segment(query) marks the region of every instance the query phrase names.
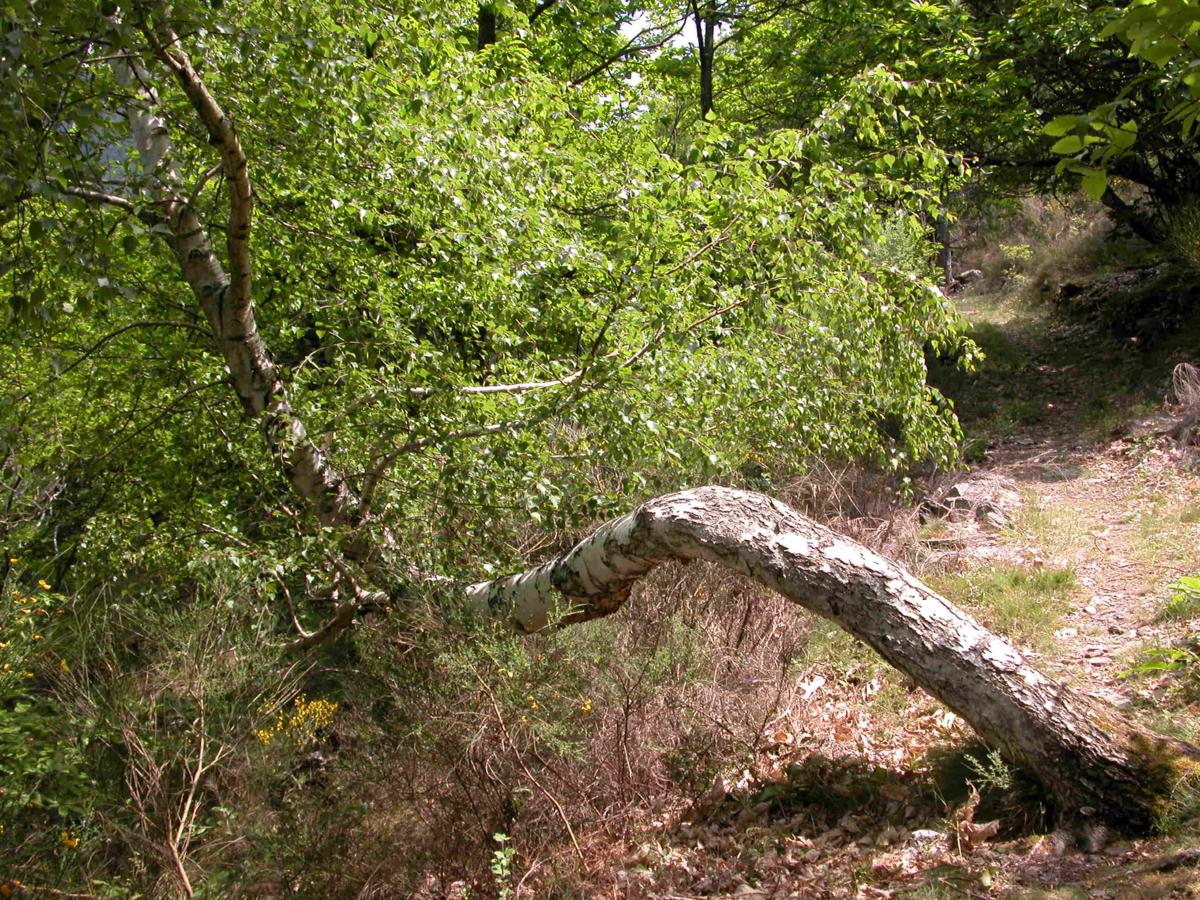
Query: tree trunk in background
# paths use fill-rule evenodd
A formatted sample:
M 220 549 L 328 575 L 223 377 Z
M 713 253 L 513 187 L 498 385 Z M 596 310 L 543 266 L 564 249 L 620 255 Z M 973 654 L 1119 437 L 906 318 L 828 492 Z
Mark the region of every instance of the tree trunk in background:
M 1101 202 L 1109 211 L 1114 221 L 1125 225 L 1137 236 L 1152 244 L 1162 243 L 1166 236 L 1162 229 L 1155 224 L 1146 214 L 1135 205 L 1127 202 L 1109 186 L 1101 197 Z
M 935 225 L 935 234 L 939 247 L 937 258 L 937 263 L 941 271 L 943 288 L 947 293 L 953 288 L 953 256 L 951 242 L 951 231 L 948 204 L 948 175 L 943 175 L 938 213 Z
M 479 6 L 477 20 L 477 50 L 481 50 L 495 43 L 497 39 L 497 18 L 495 10 L 491 5 L 486 4 Z
M 943 287 L 948 293 L 953 286 L 953 255 L 950 242 L 951 232 L 947 213 L 944 206 L 939 212 L 935 227 L 936 236 L 939 246 L 937 257 L 937 263 L 941 271 Z
M 695 22 L 700 69 L 699 76 L 699 98 L 701 117 L 705 118 L 714 108 L 713 80 L 714 76 L 715 44 L 715 36 L 717 16 L 715 5 L 707 4 L 702 8 L 693 4 L 693 14 Z
M 558 604 L 566 611 L 562 623 L 582 622 L 618 611 L 640 578 L 663 561 L 704 559 L 732 568 L 836 623 L 864 642 L 971 724 L 985 742 L 1038 777 L 1054 798 L 1058 820 L 1065 826 L 1087 835 L 1110 825 L 1127 832 L 1146 832 L 1164 811 L 1179 779 L 1200 769 L 1200 749 L 1149 732 L 1107 706 L 1049 678 L 1032 667 L 1009 641 L 993 634 L 894 563 L 764 495 L 721 487 L 706 487 L 660 497 L 603 526 L 566 553 L 528 572 L 474 585 L 467 591 L 472 605 L 484 616 L 508 621 L 522 633 L 547 627 Z

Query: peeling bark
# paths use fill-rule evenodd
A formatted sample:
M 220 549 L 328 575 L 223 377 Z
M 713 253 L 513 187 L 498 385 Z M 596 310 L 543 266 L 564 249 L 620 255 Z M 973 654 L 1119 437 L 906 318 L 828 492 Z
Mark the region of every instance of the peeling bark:
M 171 143 L 154 80 L 137 57 L 123 57 L 112 62 L 119 82 L 134 90 L 127 112 L 154 205 L 183 276 L 208 322 L 245 413 L 260 423 L 268 445 L 295 491 L 310 505 L 321 524 L 345 528 L 339 547 L 346 559 L 366 563 L 370 576 L 396 588 L 400 582 L 383 560 L 392 543 L 385 529 L 372 539 L 363 532 L 364 505 L 325 452 L 311 438 L 290 400 L 285 380 L 259 333 L 252 296 L 253 269 L 250 248 L 254 201 L 248 161 L 233 122 L 208 89 L 175 34 L 166 24 L 141 24 L 155 59 L 174 75 L 218 154 L 228 189 L 229 207 L 225 225 L 228 272 L 214 249 L 209 231 L 193 205 L 209 174 L 202 176 L 188 197 L 171 158 Z M 298 652 L 331 640 L 353 624 L 361 611 L 385 605 L 387 594 L 360 587 L 354 573 L 345 568 L 341 573 L 350 597 L 334 600 L 328 619 L 313 633 L 303 631 L 292 613 L 299 635 L 290 648 Z M 134 212 L 136 206 L 123 199 L 97 195 L 85 199 L 113 204 Z
M 228 275 L 210 240 L 209 233 L 189 200 L 182 195 L 179 178 L 171 166 L 169 135 L 164 121 L 156 112 L 159 100 L 151 79 L 138 62 L 122 61 L 118 76 L 124 84 L 139 84 L 139 102 L 129 112 L 136 142 L 142 153 L 143 167 L 152 180 L 154 200 L 171 235 L 170 243 L 183 275 L 212 329 L 236 392 L 247 415 L 261 421 L 265 437 L 297 493 L 311 504 L 322 524 L 356 527 L 360 522 L 359 501 L 324 451 L 312 441 L 291 403 L 284 380 L 259 333 L 252 300 L 252 266 L 249 248 L 254 198 L 245 155 L 232 121 L 205 86 L 174 33 L 162 26 L 147 33 L 158 60 L 174 74 L 219 154 L 229 193 L 229 212 L 226 224 L 226 251 L 232 273 Z M 353 558 L 364 558 L 370 549 L 363 541 L 347 541 L 346 552 Z
M 234 388 L 248 417 L 260 420 L 268 443 L 297 493 L 311 504 L 322 524 L 356 526 L 358 522 L 358 499 L 332 464 L 327 454 L 310 439 L 303 423 L 291 405 L 286 385 L 259 333 L 251 304 L 240 308 L 228 302 L 230 283 L 199 219 L 186 203 L 172 198 L 161 204 L 173 236 L 172 247 L 183 273 L 216 336 Z
M 567 604 L 563 623 L 581 622 L 618 611 L 639 579 L 663 561 L 701 559 L 720 563 L 755 580 L 836 623 L 866 643 L 971 724 L 985 742 L 1038 777 L 1053 796 L 1059 821 L 1083 833 L 1103 824 L 1134 833 L 1149 830 L 1164 811 L 1178 779 L 1200 764 L 1198 748 L 1150 733 L 1107 706 L 1053 680 L 1036 670 L 1009 641 L 992 633 L 894 563 L 764 495 L 720 487 L 706 487 L 660 497 L 603 526 L 566 553 L 527 572 L 471 586 L 468 599 L 483 616 L 506 621 L 526 634 L 547 627 L 558 604 Z

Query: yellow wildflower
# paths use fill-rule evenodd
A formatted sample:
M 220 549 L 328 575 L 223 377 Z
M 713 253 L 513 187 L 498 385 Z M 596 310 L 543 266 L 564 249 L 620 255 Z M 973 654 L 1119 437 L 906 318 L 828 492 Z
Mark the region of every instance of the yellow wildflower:
M 580 714 L 585 715 L 589 714 L 592 709 L 592 702 L 590 698 L 584 698 L 580 704 L 579 709 Z
M 279 712 L 272 726 L 254 731 L 263 746 L 269 743 L 278 735 L 283 735 L 297 745 L 316 739 L 318 730 L 331 727 L 337 708 L 337 704 L 323 699 L 308 700 L 305 694 L 301 694 L 293 700 L 293 711 L 289 716 Z
M 50 586 L 45 580 L 39 579 L 37 583 L 39 587 L 40 587 L 44 590 L 50 590 Z
M 68 849 L 74 849 L 80 843 L 80 839 L 72 832 L 64 830 L 60 832 L 60 841 L 63 846 Z

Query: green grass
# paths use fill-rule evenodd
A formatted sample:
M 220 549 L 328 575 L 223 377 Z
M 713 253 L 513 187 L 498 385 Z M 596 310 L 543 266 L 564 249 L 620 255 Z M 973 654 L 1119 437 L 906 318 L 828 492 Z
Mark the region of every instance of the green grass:
M 1018 426 L 1027 426 L 1037 424 L 1044 419 L 1048 411 L 1044 400 L 1036 397 L 1015 398 L 1005 405 L 1001 411 L 994 419 L 994 428 L 1001 434 L 1006 436 L 1016 431 Z
M 816 666 L 829 666 L 841 677 L 866 680 L 879 672 L 886 665 L 875 651 L 834 623 L 819 617 L 814 617 L 804 650 L 799 664 L 801 668 Z
M 1146 709 L 1144 721 L 1155 731 L 1160 734 L 1195 744 L 1200 738 L 1200 715 L 1185 708 L 1170 707 L 1157 700 L 1152 709 Z
M 1113 393 L 1111 384 L 1098 380 L 1083 384 L 1087 395 L 1080 405 L 1079 421 L 1085 437 L 1093 441 L 1108 441 L 1128 422 L 1149 415 L 1158 409 L 1161 399 L 1143 394 L 1136 396 L 1129 395 L 1135 388 L 1129 388 L 1124 393 Z M 1141 449 L 1142 455 L 1151 448 L 1152 442 L 1146 441 Z M 1139 449 L 1134 441 L 1135 452 Z
M 1173 789 L 1166 809 L 1155 824 L 1158 831 L 1168 834 L 1193 831 L 1200 823 L 1200 771 L 1193 768 L 1184 773 L 1177 781 Z
M 960 419 L 966 423 L 978 423 L 997 415 L 1003 408 L 1007 389 L 1026 366 L 1026 359 L 1018 346 L 1002 327 L 990 321 L 976 321 L 964 333 L 982 350 L 983 358 L 973 371 L 963 371 L 956 360 L 947 358 L 930 360 L 929 381 L 953 402 Z
M 993 566 L 958 574 L 946 575 L 933 579 L 934 586 L 951 600 L 968 608 L 988 626 L 1022 645 L 1041 651 L 1052 649 L 1054 645 L 1053 634 L 1069 607 L 1069 596 L 1076 584 L 1073 571 L 1062 569 L 1045 569 L 1030 571 L 1011 566 Z
M 1097 393 L 1087 398 L 1081 405 L 1079 412 L 1081 424 L 1089 438 L 1093 440 L 1100 440 L 1111 437 L 1123 420 L 1122 414 L 1109 397 Z
M 963 315 L 973 322 L 985 322 L 1000 326 L 1012 324 L 1024 325 L 1027 320 L 1043 316 L 1042 311 L 1025 302 L 1018 296 L 1004 290 L 996 292 L 974 294 L 962 298 Z
M 1195 847 L 1200 836 L 1200 773 L 1193 769 L 1183 772 L 1175 784 L 1168 802 L 1156 824 L 1157 829 L 1176 838 L 1185 838 L 1189 842 L 1178 849 Z M 1181 707 L 1159 698 L 1152 713 L 1147 718 L 1148 723 L 1158 733 L 1184 741 L 1194 743 L 1200 740 L 1200 716 L 1187 707 Z M 1152 658 L 1153 649 L 1143 654 L 1142 660 Z
M 1188 504 L 1179 511 L 1177 516 L 1179 524 L 1195 524 L 1200 523 L 1200 504 Z
M 1022 495 L 1022 508 L 1013 532 L 1026 542 L 1034 545 L 1045 556 L 1070 558 L 1090 545 L 1088 519 L 1077 509 L 1065 509 L 1052 505 L 1045 505 L 1034 490 L 1023 490 Z M 1086 476 L 1086 469 L 1082 474 Z
M 983 352 L 985 357 L 980 368 L 995 371 L 1014 372 L 1022 368 L 1027 363 L 1024 355 L 1002 327 L 990 321 L 977 321 L 967 330 L 967 334 L 979 347 Z
M 1154 485 L 1147 494 L 1143 510 L 1137 520 L 1137 539 L 1131 548 L 1130 555 L 1145 565 L 1153 568 L 1171 567 L 1181 560 L 1192 558 L 1196 537 L 1194 528 L 1188 526 L 1194 523 L 1183 521 L 1183 517 L 1194 515 L 1194 507 L 1179 508 L 1167 497 L 1158 492 L 1162 489 Z
M 1105 333 L 1083 334 L 1080 340 L 1061 337 L 1047 339 L 1047 329 L 1060 320 L 1047 309 L 1000 294 L 964 298 L 962 312 L 971 322 L 965 333 L 978 345 L 984 357 L 973 373 L 958 371 L 950 361 L 934 361 L 930 368 L 930 381 L 953 401 L 967 435 L 976 439 L 969 448 L 978 452 L 979 438 L 1003 439 L 1053 417 L 1091 441 L 1110 440 L 1123 424 L 1158 409 L 1162 399 L 1162 386 L 1175 358 L 1156 345 L 1154 352 L 1135 354 Z M 1046 404 L 1046 375 L 1036 363 L 1050 353 L 1055 366 L 1072 369 L 1073 395 L 1079 400 L 1051 410 Z M 1195 345 L 1172 335 L 1163 341 L 1176 355 Z M 1200 336 L 1200 313 L 1193 324 L 1183 329 L 1184 335 Z
M 869 698 L 868 707 L 875 722 L 887 725 L 902 721 L 906 716 L 909 709 L 912 696 L 908 686 L 908 680 L 902 675 L 894 670 L 888 669 L 886 674 L 879 677 L 879 689 Z M 888 728 L 883 730 L 888 734 Z

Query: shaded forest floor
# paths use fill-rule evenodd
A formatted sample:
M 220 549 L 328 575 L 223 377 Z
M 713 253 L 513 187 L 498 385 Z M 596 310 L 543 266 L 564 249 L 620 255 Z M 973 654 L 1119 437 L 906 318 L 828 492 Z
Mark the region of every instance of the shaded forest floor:
M 973 374 L 935 373 L 960 410 L 970 471 L 937 479 L 931 492 L 957 480 L 992 481 L 1015 490 L 1019 500 L 1002 520 L 911 516 L 906 552 L 920 575 L 1026 649 L 1052 674 L 1111 701 L 1164 731 L 1195 740 L 1200 730 L 1200 657 L 1162 670 L 1154 650 L 1177 651 L 1200 626 L 1200 600 L 1180 599 L 1173 586 L 1181 576 L 1200 575 L 1200 470 L 1193 452 L 1162 432 L 1170 421 L 1163 403 L 1174 362 L 1195 359 L 1193 328 L 1151 350 L 1112 337 L 1101 325 L 995 296 L 964 296 L 958 301 L 988 359 Z M 1198 897 L 1200 891 L 1200 832 L 1191 818 L 1165 823 L 1166 835 L 1153 840 L 1114 843 L 1097 855 L 1066 851 L 1048 828 L 1039 790 L 974 743 L 963 722 L 835 629 L 812 625 L 796 700 L 739 775 L 721 778 L 678 820 L 667 814 L 629 844 L 606 847 L 607 859 L 591 867 L 586 896 L 687 898 L 694 897 Z

